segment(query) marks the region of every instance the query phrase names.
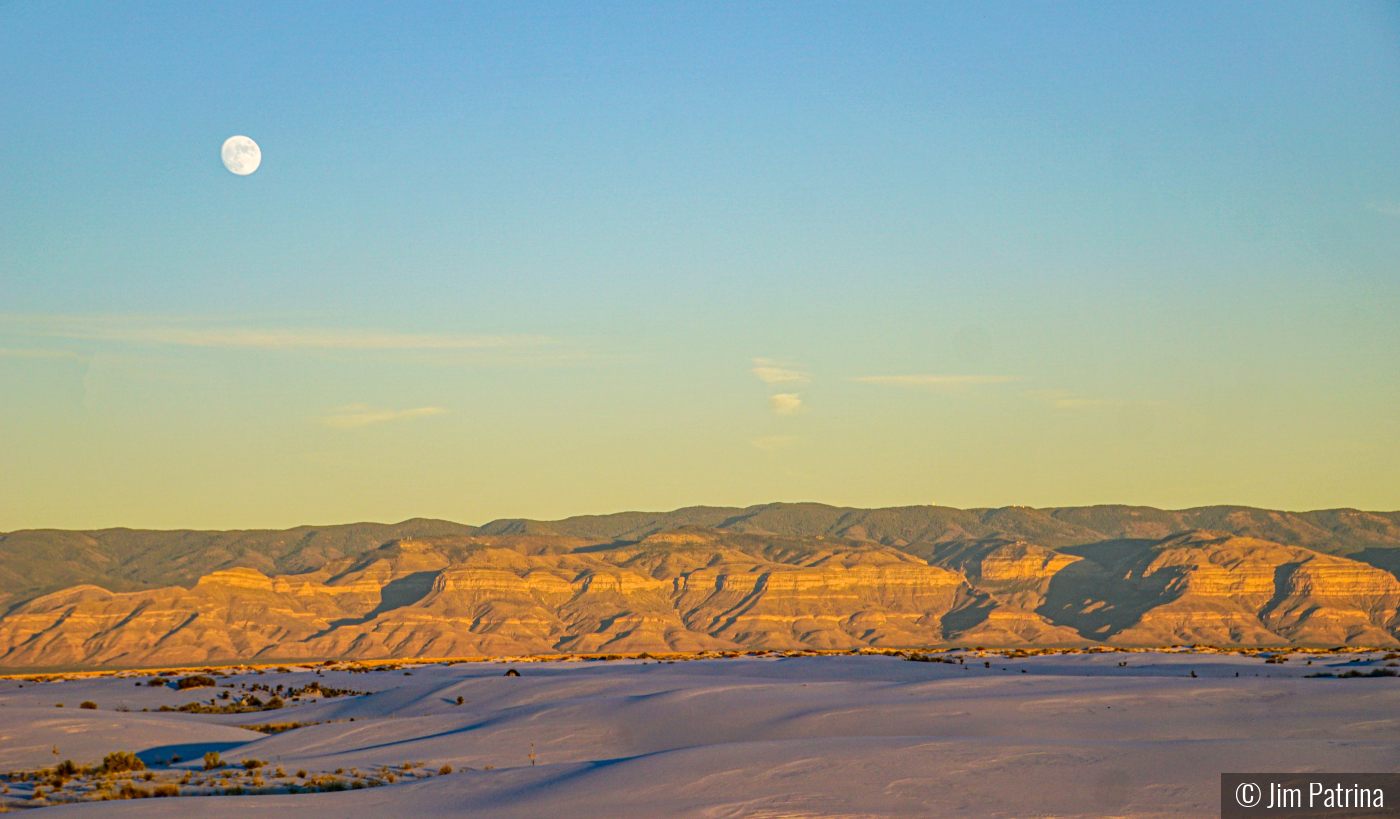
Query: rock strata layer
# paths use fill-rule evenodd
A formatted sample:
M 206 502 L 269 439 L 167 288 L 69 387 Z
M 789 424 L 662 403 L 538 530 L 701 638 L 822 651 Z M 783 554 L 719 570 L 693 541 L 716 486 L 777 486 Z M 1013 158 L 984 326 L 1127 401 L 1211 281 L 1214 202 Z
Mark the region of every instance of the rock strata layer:
M 626 541 L 529 533 L 435 535 L 397 540 L 355 556 L 336 558 L 303 573 L 272 575 L 245 566 L 206 573 L 191 585 L 121 592 L 86 583 L 30 600 L 0 618 L 0 667 L 180 665 L 239 660 L 480 656 L 531 653 L 627 653 L 729 649 L 836 649 L 956 644 L 993 646 L 1214 644 L 1219 645 L 1400 645 L 1400 583 L 1389 571 L 1356 560 L 1230 533 L 1193 531 L 1158 539 L 1121 539 L 1059 548 L 996 537 L 897 546 L 851 537 L 794 537 L 689 526 Z

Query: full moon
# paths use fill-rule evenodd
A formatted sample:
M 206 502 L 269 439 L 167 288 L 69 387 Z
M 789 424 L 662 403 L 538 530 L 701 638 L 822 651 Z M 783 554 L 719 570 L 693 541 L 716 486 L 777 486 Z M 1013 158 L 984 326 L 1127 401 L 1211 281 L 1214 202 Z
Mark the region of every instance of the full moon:
M 261 152 L 257 143 L 247 136 L 236 135 L 229 138 L 222 145 L 221 154 L 222 162 L 229 171 L 238 175 L 248 175 L 257 170 L 261 161 Z

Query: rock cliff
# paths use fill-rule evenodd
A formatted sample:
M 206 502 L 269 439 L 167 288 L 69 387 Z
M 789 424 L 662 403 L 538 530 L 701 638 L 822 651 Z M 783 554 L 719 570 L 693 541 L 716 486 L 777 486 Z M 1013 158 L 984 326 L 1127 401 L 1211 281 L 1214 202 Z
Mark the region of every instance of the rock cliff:
M 479 656 L 527 653 L 626 653 L 728 649 L 912 647 L 948 644 L 1003 646 L 1086 644 L 1400 645 L 1400 584 L 1390 572 L 1359 561 L 1251 537 L 1198 530 L 1158 539 L 1123 539 L 1057 548 L 994 537 L 898 547 L 858 538 L 781 536 L 690 526 L 624 541 L 530 533 L 439 535 L 404 539 L 297 574 L 270 575 L 246 566 L 213 571 L 184 586 L 124 592 L 83 584 L 30 600 L 0 618 L 0 667 L 176 665 L 238 660 Z

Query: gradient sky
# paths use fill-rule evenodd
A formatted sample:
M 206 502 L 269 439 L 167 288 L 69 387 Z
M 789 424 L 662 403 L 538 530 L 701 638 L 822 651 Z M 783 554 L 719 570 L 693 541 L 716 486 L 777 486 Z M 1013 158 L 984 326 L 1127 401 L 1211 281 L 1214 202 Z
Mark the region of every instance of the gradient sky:
M 1400 5 L 1290 2 L 1228 3 L 241 4 L 0 2 L 0 527 L 259 527 L 432 516 L 464 521 L 805 499 L 845 505 L 1245 504 L 1279 508 L 1400 508 Z M 262 168 L 241 178 L 221 167 L 219 145 L 236 133 L 262 145 Z

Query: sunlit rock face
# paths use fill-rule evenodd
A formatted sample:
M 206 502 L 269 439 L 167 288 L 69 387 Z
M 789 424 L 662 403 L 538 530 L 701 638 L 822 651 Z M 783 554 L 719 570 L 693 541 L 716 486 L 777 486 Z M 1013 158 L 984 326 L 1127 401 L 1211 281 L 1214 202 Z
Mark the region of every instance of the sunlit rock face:
M 248 659 L 448 657 L 570 652 L 628 653 L 722 649 L 837 649 L 965 644 L 1008 646 L 1086 644 L 1397 645 L 1400 584 L 1392 573 L 1358 561 L 1250 537 L 1195 530 L 1160 539 L 1129 538 L 1053 548 L 1027 541 L 990 537 L 893 545 L 844 536 L 797 537 L 695 526 L 619 541 L 542 534 L 452 535 L 403 539 L 296 574 L 271 576 L 246 566 L 209 572 L 191 584 L 123 593 L 83 584 L 30 600 L 0 619 L 0 667 L 172 665 Z

